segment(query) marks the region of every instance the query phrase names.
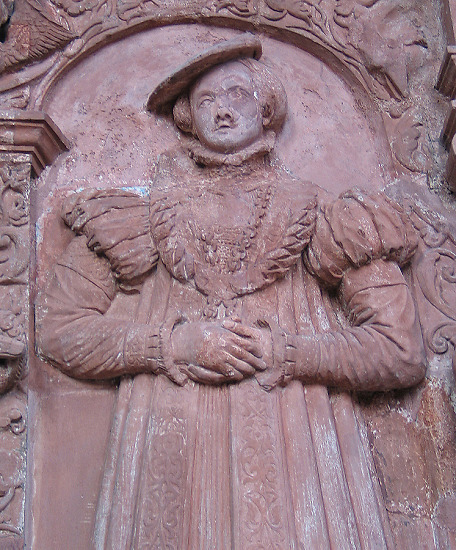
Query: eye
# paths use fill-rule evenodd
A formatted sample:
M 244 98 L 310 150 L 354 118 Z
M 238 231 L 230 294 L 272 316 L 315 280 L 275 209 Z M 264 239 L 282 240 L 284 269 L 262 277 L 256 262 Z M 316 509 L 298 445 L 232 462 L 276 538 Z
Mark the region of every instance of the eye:
M 213 102 L 213 98 L 208 96 L 204 96 L 206 97 L 202 97 L 199 102 L 198 107 L 207 107 Z
M 240 87 L 234 87 L 236 88 L 231 88 L 229 91 L 229 97 L 232 99 L 236 100 L 240 99 L 244 97 L 248 97 L 250 95 L 248 91 Z

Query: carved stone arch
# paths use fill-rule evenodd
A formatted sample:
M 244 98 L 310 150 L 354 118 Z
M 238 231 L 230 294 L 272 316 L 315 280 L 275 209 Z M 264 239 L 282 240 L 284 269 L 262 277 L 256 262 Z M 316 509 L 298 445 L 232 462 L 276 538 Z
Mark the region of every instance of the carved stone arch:
M 282 28 L 272 22 L 262 22 L 235 18 L 218 14 L 216 16 L 206 17 L 197 16 L 193 13 L 179 15 L 156 17 L 150 16 L 125 28 L 111 28 L 101 33 L 74 54 L 70 53 L 62 59 L 58 59 L 53 62 L 54 67 L 47 71 L 46 77 L 42 78 L 43 83 L 39 96 L 31 106 L 35 109 L 40 109 L 40 105 L 48 90 L 63 73 L 71 70 L 71 66 L 106 45 L 127 36 L 149 29 L 171 25 L 184 24 L 193 24 L 226 28 L 247 32 L 263 34 L 294 45 L 303 50 L 311 53 L 327 64 L 349 84 L 355 88 L 360 86 L 374 97 L 366 71 L 355 70 L 353 63 L 347 62 L 347 56 L 333 47 L 333 48 L 309 32 L 305 33 L 293 28 Z M 71 50 L 71 44 L 67 49 Z
M 379 97 L 372 88 L 371 79 L 366 70 L 357 70 L 363 65 L 347 62 L 347 55 L 323 42 L 309 32 L 304 33 L 292 28 L 282 28 L 271 22 L 255 20 L 251 21 L 219 14 L 205 17 L 197 16 L 193 13 L 178 15 L 146 18 L 125 28 L 113 28 L 101 33 L 74 55 L 60 57 L 40 80 L 32 93 L 28 108 L 39 110 L 45 109 L 46 100 L 53 88 L 79 63 L 107 46 L 133 35 L 149 30 L 189 24 L 208 28 L 212 27 L 250 32 L 285 43 L 311 55 L 326 66 L 344 83 L 355 99 L 356 106 L 368 122 L 376 141 L 376 148 L 381 154 L 379 161 L 383 168 L 385 181 L 392 181 L 397 175 L 398 164 L 391 149 L 391 145 L 395 137 L 385 125 L 385 116 L 380 107 Z
M 396 177 L 397 171 L 386 132 L 383 115 L 376 100 L 354 73 L 347 69 L 331 50 L 291 31 L 283 32 L 271 25 L 254 26 L 243 21 L 240 29 L 237 21 L 225 18 L 201 19 L 188 26 L 192 17 L 181 17 L 171 24 L 166 19 L 163 25 L 151 20 L 134 25 L 126 31 L 110 31 L 109 35 L 100 35 L 87 52 L 83 50 L 72 58 L 67 59 L 64 65 L 54 75 L 51 71 L 32 93 L 30 107 L 43 109 L 57 119 L 64 132 L 70 135 L 72 131 L 64 123 L 65 114 L 60 115 L 51 105 L 56 88 L 62 89 L 79 67 L 85 66 L 108 50 L 115 56 L 116 47 L 120 51 L 124 44 L 131 44 L 137 37 L 139 42 L 142 36 L 150 36 L 150 41 L 158 31 L 166 42 L 167 33 L 183 32 L 187 29 L 200 29 L 199 33 L 222 32 L 226 35 L 242 32 L 246 28 L 260 34 L 268 44 L 284 45 L 288 61 L 293 60 L 293 52 L 304 66 L 307 59 L 312 60 L 312 70 L 318 72 L 322 70 L 333 79 L 338 90 L 320 99 L 318 104 L 321 113 L 334 111 L 334 125 L 339 118 L 343 131 L 337 136 L 337 127 L 333 128 L 327 142 L 332 142 L 333 160 L 322 165 L 337 164 L 340 171 L 350 168 L 359 173 L 346 177 L 351 186 L 381 188 Z M 290 169 L 305 180 L 310 180 L 324 187 L 331 185 L 318 175 L 326 170 L 312 160 L 312 145 L 322 151 L 325 140 L 325 126 L 321 125 L 319 142 L 312 139 L 312 129 L 317 127 L 316 115 L 311 118 L 310 140 L 305 152 L 309 158 L 303 156 L 300 167 L 291 165 Z M 359 139 L 358 145 L 350 143 L 349 130 L 352 124 L 361 125 L 364 140 Z M 292 102 L 297 89 L 289 70 L 289 80 L 286 84 Z M 135 104 L 134 109 L 145 125 L 144 107 L 145 99 Z M 72 110 L 75 97 L 70 100 L 68 94 L 59 100 L 61 105 L 67 102 L 66 110 Z M 299 106 L 303 123 L 305 116 L 303 105 L 309 100 L 303 95 Z M 138 45 L 136 52 L 132 52 L 132 64 L 135 59 L 145 54 Z M 115 66 L 106 71 L 106 79 L 113 78 L 116 73 Z M 294 160 L 299 160 L 301 153 L 296 143 Z M 354 157 L 358 160 L 347 164 L 343 157 Z M 311 171 L 303 168 L 306 161 L 313 165 Z M 333 180 L 337 179 L 338 169 L 334 168 L 332 175 Z M 97 114 L 94 110 L 88 124 L 92 123 Z M 161 48 L 162 55 L 166 55 L 166 43 Z M 75 136 L 72 142 L 77 148 L 79 141 Z M 340 112 L 345 104 L 349 105 L 344 113 Z M 332 192 L 341 193 L 344 188 L 339 188 Z M 278 64 L 278 53 L 273 62 Z M 185 55 L 189 57 L 193 54 L 188 51 Z M 299 139 L 295 131 L 294 140 Z M 76 153 L 70 151 L 69 157 Z M 176 46 L 170 45 L 170 51 Z M 291 159 L 285 158 L 285 164 Z M 82 90 L 82 83 L 77 84 Z M 343 98 L 337 99 L 343 93 Z M 302 139 L 308 139 L 306 134 Z

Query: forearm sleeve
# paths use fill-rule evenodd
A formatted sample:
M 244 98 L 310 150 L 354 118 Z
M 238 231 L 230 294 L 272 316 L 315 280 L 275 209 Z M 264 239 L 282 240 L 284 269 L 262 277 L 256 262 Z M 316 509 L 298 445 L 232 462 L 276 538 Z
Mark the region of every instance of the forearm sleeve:
M 287 335 L 286 339 L 284 364 L 291 376 L 307 383 L 319 383 L 344 389 L 365 390 L 385 390 L 408 387 L 418 383 L 425 375 L 425 362 L 421 334 L 413 300 L 397 263 L 376 260 L 368 265 L 347 271 L 340 286 L 340 293 L 352 326 L 348 328 L 324 333 L 312 337 Z
M 73 240 L 57 264 L 52 278 L 46 290 L 38 301 L 36 310 L 37 324 L 37 343 L 40 354 L 67 374 L 75 378 L 96 379 L 107 379 L 126 374 L 133 374 L 141 372 L 154 372 L 158 369 L 160 361 L 159 331 L 147 325 L 115 319 L 105 315 L 111 305 L 116 293 L 116 285 L 107 260 L 88 250 L 83 236 Z

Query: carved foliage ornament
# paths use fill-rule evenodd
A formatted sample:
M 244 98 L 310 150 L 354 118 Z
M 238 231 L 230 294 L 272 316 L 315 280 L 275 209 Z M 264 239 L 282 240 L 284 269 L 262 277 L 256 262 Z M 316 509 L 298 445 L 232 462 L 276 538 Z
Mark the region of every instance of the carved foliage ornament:
M 15 0 L 14 10 L 4 30 L 5 38 L 0 45 L 0 72 L 14 70 L 23 65 L 47 56 L 55 50 L 63 47 L 75 37 L 67 27 L 62 25 L 55 13 L 47 2 L 38 0 Z
M 10 166 L 4 162 L 0 167 L 0 195 L 1 199 L 0 206 L 0 283 L 9 283 L 17 281 L 26 268 L 28 261 L 27 230 L 25 226 L 28 222 L 28 185 L 30 174 L 30 165 L 22 164 Z
M 334 5 L 317 0 L 288 0 L 284 2 L 273 0 L 202 0 L 191 5 L 192 16 L 227 16 L 252 20 L 252 22 L 278 25 L 314 38 L 333 51 L 355 71 L 368 88 L 382 99 L 401 98 L 408 94 L 408 58 L 414 55 L 413 46 L 426 47 L 426 43 L 412 8 L 402 1 L 398 4 L 389 0 L 336 0 Z M 179 18 L 188 14 L 188 8 L 177 5 L 173 1 L 154 0 L 52 0 L 53 9 L 39 0 L 16 0 L 16 7 L 7 30 L 5 43 L 0 45 L 3 56 L 3 69 L 26 63 L 47 55 L 73 41 L 66 54 L 69 59 L 96 38 L 101 40 L 104 33 L 116 28 L 120 29 L 141 19 L 153 21 L 164 16 Z
M 397 195 L 406 210 L 410 220 L 420 237 L 417 251 L 412 262 L 412 271 L 418 293 L 422 293 L 422 297 L 416 296 L 420 311 L 420 319 L 428 359 L 431 363 L 434 356 L 443 356 L 447 354 L 456 373 L 456 314 L 454 305 L 456 301 L 456 244 L 454 236 L 455 228 L 439 199 L 435 196 L 417 186 L 412 188 L 409 181 L 404 180 L 399 182 L 397 190 L 392 193 Z
M 26 408 L 24 395 L 13 392 L 0 398 L 0 548 L 23 548 L 23 516 L 22 512 L 24 492 L 25 472 L 25 464 L 24 453 L 26 430 L 25 420 L 26 416 Z
M 19 377 L 25 360 L 25 318 L 26 298 L 24 290 L 27 283 L 27 270 L 29 254 L 28 197 L 28 189 L 30 174 L 30 162 L 11 163 L 7 161 L 0 164 L 0 295 L 1 302 L 0 309 L 0 394 L 12 388 Z
M 425 297 L 442 315 L 442 322 L 435 326 L 430 325 L 423 319 L 423 326 L 426 336 L 426 343 L 432 352 L 442 355 L 452 351 L 453 355 L 453 369 L 456 374 L 456 314 L 454 305 L 456 301 L 456 248 L 453 240 L 447 235 L 440 233 L 441 238 L 433 246 L 428 244 L 429 248 L 420 255 L 418 264 L 416 268 L 417 280 Z
M 381 93 L 379 85 L 393 97 L 400 98 L 406 96 L 408 92 L 409 62 L 416 53 L 415 48 L 427 48 L 427 44 L 419 24 L 415 20 L 417 16 L 412 6 L 403 1 L 389 0 L 336 0 L 336 6 L 334 11 L 333 20 L 336 26 L 332 26 L 335 38 L 341 47 L 351 49 L 353 59 L 358 60 L 377 82 L 377 93 Z

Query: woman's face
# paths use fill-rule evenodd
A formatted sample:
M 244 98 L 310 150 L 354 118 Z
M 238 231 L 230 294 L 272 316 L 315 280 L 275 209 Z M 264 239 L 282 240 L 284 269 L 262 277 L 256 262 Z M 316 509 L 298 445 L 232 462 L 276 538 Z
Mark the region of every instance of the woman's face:
M 238 62 L 232 62 L 216 67 L 201 77 L 194 85 L 190 93 L 190 105 L 194 125 L 198 139 L 209 148 L 219 153 L 233 153 L 241 150 L 258 140 L 263 134 L 263 120 L 257 92 L 254 88 L 249 70 Z

